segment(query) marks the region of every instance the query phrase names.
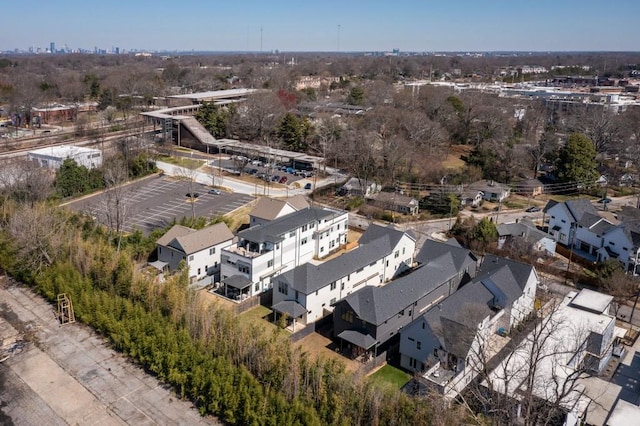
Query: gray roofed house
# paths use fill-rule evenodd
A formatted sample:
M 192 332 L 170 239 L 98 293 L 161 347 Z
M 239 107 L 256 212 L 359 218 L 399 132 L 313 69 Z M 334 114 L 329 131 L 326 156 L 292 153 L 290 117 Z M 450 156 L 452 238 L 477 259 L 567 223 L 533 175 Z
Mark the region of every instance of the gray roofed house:
M 206 276 L 214 276 L 215 280 L 220 268 L 220 253 L 222 249 L 232 244 L 233 235 L 225 223 L 218 223 L 199 230 L 196 230 L 179 225 L 175 225 L 160 238 L 156 241 L 158 259 L 172 271 L 177 269 L 180 261 L 184 260 L 189 268 L 189 275 L 193 280 L 202 278 Z
M 258 224 L 237 233 L 237 241 L 224 250 L 221 259 L 221 275 L 223 279 L 236 274 L 244 275 L 256 285 L 246 290 L 249 297 L 272 288 L 272 278 L 307 262 L 324 258 L 346 245 L 348 229 L 348 212 L 324 208 L 311 207 L 285 215 L 269 222 Z
M 444 299 L 475 274 L 476 261 L 469 251 L 453 244 L 433 242 L 432 247 L 439 250 L 437 254 L 413 271 L 381 287 L 365 287 L 339 301 L 334 310 L 334 333 L 339 336 L 344 330 L 363 330 L 376 339 L 375 350 L 388 345 L 390 340 L 397 338 L 398 331 L 429 307 Z
M 510 188 L 508 185 L 496 182 L 492 180 L 480 180 L 469 185 L 469 189 L 472 189 L 477 191 L 481 191 L 485 200 L 497 202 L 501 202 L 510 195 Z
M 370 203 L 373 205 L 386 210 L 391 210 L 400 213 L 413 215 L 417 215 L 419 212 L 419 203 L 417 199 L 405 195 L 394 193 L 384 192 L 380 192 L 373 195 L 370 199 Z
M 551 256 L 555 255 L 556 242 L 550 235 L 540 230 L 528 219 L 524 219 L 520 221 L 512 223 L 504 223 L 497 226 L 498 236 L 498 248 L 503 248 L 505 243 L 513 242 L 517 245 L 520 239 L 525 242 L 534 250 Z
M 487 254 L 483 260 L 481 268 L 473 281 L 461 287 L 455 292 L 402 329 L 400 344 L 401 364 L 404 368 L 421 373 L 424 380 L 449 397 L 455 397 L 478 371 L 476 363 L 480 362 L 478 352 L 483 346 L 479 343 L 491 338 L 491 334 L 506 332 L 518 324 L 532 311 L 538 279 L 534 268 L 530 265 Z
M 360 245 L 352 250 L 320 264 L 306 263 L 298 266 L 273 278 L 274 287 L 273 308 L 284 300 L 294 300 L 307 309 L 301 320 L 306 323 L 310 323 L 320 318 L 332 309 L 332 305 L 355 290 L 368 286 L 381 284 L 401 274 L 413 265 L 413 256 L 415 249 L 415 240 L 410 234 L 387 227 L 372 224 L 360 238 Z
M 548 228 L 549 232 L 557 242 L 568 246 L 572 243 L 575 236 L 575 229 L 584 216 L 585 223 L 589 223 L 593 221 L 593 216 L 599 216 L 598 212 L 592 204 L 590 200 L 583 198 L 561 202 L 549 201 L 543 211 L 549 222 Z

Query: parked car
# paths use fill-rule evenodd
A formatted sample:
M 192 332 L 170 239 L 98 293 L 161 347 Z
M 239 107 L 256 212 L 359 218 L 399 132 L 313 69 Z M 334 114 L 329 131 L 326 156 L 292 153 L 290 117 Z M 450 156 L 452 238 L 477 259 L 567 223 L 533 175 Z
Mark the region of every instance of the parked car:
M 612 202 L 613 201 L 609 198 L 603 198 L 599 200 L 598 203 L 603 204 L 608 204 Z
M 532 206 L 528 208 L 527 207 L 526 212 L 530 213 L 535 212 L 539 212 L 540 210 L 540 208 L 536 206 Z
M 221 195 L 221 191 L 217 189 L 213 188 L 215 189 L 211 189 L 207 192 L 210 194 L 215 195 Z
M 290 174 L 294 174 L 296 170 L 290 167 L 287 167 L 286 170 L 286 172 Z
M 305 190 L 310 190 L 312 189 L 312 185 L 311 183 L 307 183 L 304 187 Z
M 251 169 L 250 169 L 246 172 L 250 175 L 253 175 L 257 173 L 258 171 L 257 169 L 253 168 Z
M 283 184 L 287 182 L 288 178 L 286 176 L 282 176 L 279 181 L 279 183 Z
M 271 181 L 274 182 L 278 182 L 280 178 L 280 176 L 278 175 L 274 175 L 271 177 Z
M 190 192 L 186 194 L 186 197 L 191 198 L 197 198 L 201 195 L 197 192 Z

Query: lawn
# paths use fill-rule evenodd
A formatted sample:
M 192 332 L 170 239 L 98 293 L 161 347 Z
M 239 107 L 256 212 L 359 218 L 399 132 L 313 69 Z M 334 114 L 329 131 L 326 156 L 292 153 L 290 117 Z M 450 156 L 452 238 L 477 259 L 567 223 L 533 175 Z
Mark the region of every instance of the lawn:
M 382 384 L 387 384 L 392 386 L 397 389 L 401 388 L 411 379 L 411 375 L 397 368 L 387 364 L 370 376 L 369 378 L 373 383 Z
M 273 318 L 273 311 L 270 309 L 262 305 L 259 305 L 241 314 L 242 321 L 246 321 L 247 323 L 258 324 L 261 326 L 264 326 L 267 331 L 271 332 L 277 329 L 280 334 L 288 336 L 290 333 L 271 322 Z M 268 320 L 264 318 L 267 316 Z
M 176 165 L 187 168 L 192 170 L 196 169 L 200 167 L 204 164 L 204 160 L 196 160 L 188 158 L 176 157 L 160 157 L 160 161 Z

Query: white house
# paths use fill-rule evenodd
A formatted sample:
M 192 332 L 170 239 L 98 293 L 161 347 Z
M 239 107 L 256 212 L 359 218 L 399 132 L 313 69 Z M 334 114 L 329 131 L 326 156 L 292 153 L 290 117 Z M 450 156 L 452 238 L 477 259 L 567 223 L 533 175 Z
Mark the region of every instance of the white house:
M 598 216 L 598 212 L 588 199 L 576 199 L 562 202 L 558 202 L 551 200 L 548 202 L 543 211 L 548 218 L 548 233 L 552 235 L 557 242 L 569 246 L 574 237 L 574 230 L 580 220 L 584 214 L 590 214 L 591 217 Z
M 564 425 L 577 425 L 585 416 L 590 402 L 579 379 L 583 370 L 597 375 L 603 370 L 611 356 L 616 335 L 623 331 L 615 328 L 615 318 L 609 314 L 609 307 L 612 300 L 611 296 L 585 289 L 578 293 L 571 291 L 559 305 L 549 308 L 550 313 L 542 319 L 533 331 L 514 347 L 512 355 L 505 358 L 490 374 L 490 381 L 485 383 L 492 391 L 512 395 L 517 398 L 524 386 L 530 386 L 535 397 L 549 402 L 552 407 L 560 407 L 564 414 Z
M 273 310 L 287 315 L 306 324 L 321 318 L 333 310 L 333 304 L 366 285 L 380 285 L 397 276 L 412 266 L 415 249 L 415 238 L 409 234 L 387 227 L 371 224 L 361 237 L 357 248 L 318 265 L 306 263 L 273 278 Z
M 59 146 L 49 147 L 29 151 L 28 154 L 30 160 L 38 163 L 41 167 L 59 168 L 66 159 L 72 159 L 79 165 L 83 166 L 89 169 L 101 167 L 103 162 L 103 155 L 101 150 L 83 147 L 64 145 Z
M 168 267 L 170 271 L 176 270 L 180 262 L 184 260 L 189 269 L 189 276 L 191 280 L 196 280 L 213 275 L 215 280 L 219 276 L 220 270 L 221 251 L 232 243 L 233 235 L 225 223 L 218 223 L 200 230 L 196 230 L 179 225 L 175 225 L 160 238 L 156 241 L 158 262 L 153 265 L 161 269 Z
M 322 259 L 346 244 L 348 229 L 348 212 L 314 207 L 310 207 L 262 224 L 255 225 L 238 233 L 236 242 L 222 250 L 221 259 L 221 281 L 227 285 L 226 279 L 236 276 L 244 277 L 244 280 L 232 280 L 232 286 L 241 285 L 232 292 L 233 296 L 250 297 L 270 288 L 272 277 L 292 269 L 313 259 Z
M 484 200 L 495 202 L 501 202 L 505 200 L 510 194 L 510 189 L 507 185 L 490 180 L 480 180 L 469 185 L 469 189 L 482 192 Z
M 300 210 L 308 208 L 310 206 L 307 200 L 301 195 L 296 196 L 284 199 L 277 199 L 266 197 L 260 197 L 249 214 L 250 220 L 250 226 L 266 223 Z
M 483 361 L 491 356 L 485 352 L 497 349 L 492 342 L 493 336 L 505 333 L 518 325 L 533 312 L 536 289 L 539 281 L 536 271 L 532 266 L 502 258 L 488 255 L 484 259 L 479 273 L 472 282 L 466 284 L 404 328 L 401 332 L 400 349 L 402 367 L 420 374 L 421 382 L 450 398 L 454 398 L 478 375 Z

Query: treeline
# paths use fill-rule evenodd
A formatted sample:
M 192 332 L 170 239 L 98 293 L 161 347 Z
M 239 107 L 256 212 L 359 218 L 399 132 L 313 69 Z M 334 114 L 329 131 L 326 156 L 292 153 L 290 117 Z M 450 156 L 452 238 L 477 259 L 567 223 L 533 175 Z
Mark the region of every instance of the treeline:
M 138 233 L 124 240 L 119 253 L 104 231 L 89 219 L 62 212 L 52 207 L 40 206 L 29 213 L 59 218 L 55 232 L 43 233 L 37 244 L 22 235 L 14 223 L 30 207 L 6 201 L 2 209 L 0 241 L 0 267 L 53 301 L 58 293 L 67 293 L 74 303 L 76 317 L 106 336 L 113 346 L 165 382 L 173 386 L 180 397 L 191 399 L 202 414 L 213 414 L 229 424 L 320 425 L 386 424 L 390 425 L 457 424 L 465 418 L 458 409 L 445 410 L 437 398 L 414 398 L 391 388 L 383 388 L 345 372 L 342 363 L 313 357 L 291 345 L 288 339 L 249 323 L 216 305 L 207 303 L 189 289 L 186 272 L 161 283 L 142 273 L 133 260 L 134 253 L 140 254 L 140 248 L 153 245 Z M 39 262 L 40 268 L 29 267 Z

